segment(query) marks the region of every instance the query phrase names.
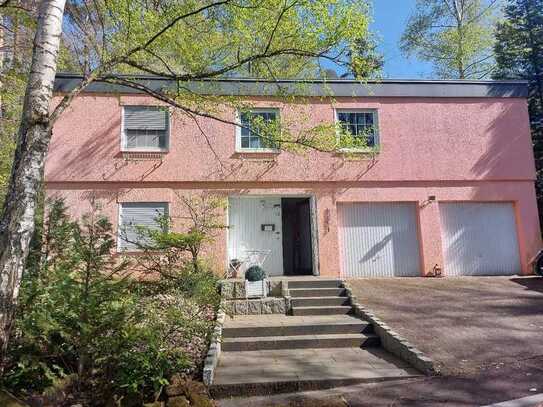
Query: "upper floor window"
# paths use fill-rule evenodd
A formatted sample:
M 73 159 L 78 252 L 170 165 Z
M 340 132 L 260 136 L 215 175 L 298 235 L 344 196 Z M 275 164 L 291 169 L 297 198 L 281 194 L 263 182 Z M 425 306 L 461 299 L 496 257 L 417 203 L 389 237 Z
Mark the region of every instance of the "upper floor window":
M 169 137 L 169 110 L 163 107 L 153 106 L 124 106 L 123 111 L 123 127 L 122 144 L 123 150 L 144 151 L 164 151 L 168 149 Z
M 147 230 L 159 230 L 163 227 L 168 214 L 168 203 L 162 202 L 135 202 L 133 203 L 121 203 L 119 210 L 119 240 L 118 247 L 119 251 L 137 251 L 141 249 L 151 242 L 147 242 L 148 237 Z
M 272 134 L 276 127 L 270 126 L 279 119 L 279 111 L 276 109 L 256 109 L 254 110 L 240 112 L 239 117 L 240 127 L 237 127 L 237 132 L 236 149 L 240 151 L 277 151 L 277 146 L 274 141 Z
M 337 110 L 337 120 L 345 133 L 352 137 L 352 144 L 348 147 L 357 148 L 373 148 L 378 146 L 378 135 L 377 110 Z

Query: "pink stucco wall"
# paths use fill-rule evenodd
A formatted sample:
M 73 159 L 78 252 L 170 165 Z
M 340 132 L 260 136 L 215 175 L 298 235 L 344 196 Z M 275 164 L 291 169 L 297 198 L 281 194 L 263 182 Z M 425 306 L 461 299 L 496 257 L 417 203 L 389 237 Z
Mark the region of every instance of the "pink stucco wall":
M 177 113 L 172 113 L 170 150 L 161 163 L 152 161 L 130 162 L 123 159 L 120 149 L 121 105 L 126 104 L 154 104 L 154 100 L 141 96 L 110 96 L 86 95 L 76 99 L 56 125 L 46 167 L 47 194 L 62 194 L 77 214 L 85 213 L 92 195 L 101 202 L 104 210 L 113 220 L 117 219 L 119 202 L 148 201 L 175 201 L 175 192 L 210 190 L 222 195 L 239 194 L 312 195 L 316 197 L 318 216 L 320 271 L 322 275 L 337 276 L 340 269 L 336 207 L 337 202 L 367 201 L 416 202 L 419 207 L 422 274 L 443 263 L 438 203 L 422 205 L 431 194 L 439 201 L 505 201 L 514 203 L 523 273 L 529 273 L 529 263 L 541 246 L 540 232 L 533 184 L 535 173 L 529 130 L 526 100 L 514 98 L 449 99 L 429 98 L 341 98 L 334 100 L 311 99 L 309 104 L 284 105 L 277 101 L 256 98 L 252 100 L 256 106 L 279 107 L 282 121 L 296 128 L 334 120 L 334 108 L 372 108 L 378 110 L 381 152 L 361 160 L 350 160 L 340 155 L 315 152 L 300 155 L 284 152 L 278 155 L 257 156 L 235 153 L 235 131 L 234 126 L 210 120 L 201 120 L 198 127 L 192 120 Z M 217 264 L 224 264 L 226 256 L 226 233 L 218 236 L 213 254 Z M 234 120 L 234 111 L 226 109 L 221 114 L 230 120 Z M 203 138 L 200 128 L 205 132 L 208 142 Z

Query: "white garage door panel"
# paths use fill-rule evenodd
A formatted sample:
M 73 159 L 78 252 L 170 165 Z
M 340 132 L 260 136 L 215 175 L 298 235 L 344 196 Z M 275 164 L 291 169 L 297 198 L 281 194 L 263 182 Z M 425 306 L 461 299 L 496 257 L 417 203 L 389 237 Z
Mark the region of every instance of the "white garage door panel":
M 506 203 L 441 203 L 440 210 L 443 238 L 443 245 L 445 262 L 444 267 L 445 274 L 450 276 L 467 275 L 510 275 L 520 273 L 520 262 L 514 212 L 512 204 Z
M 353 204 L 338 204 L 338 211 L 342 249 L 342 274 L 347 277 L 375 277 L 420 276 L 420 261 L 416 214 L 415 204 L 399 203 L 355 203 Z

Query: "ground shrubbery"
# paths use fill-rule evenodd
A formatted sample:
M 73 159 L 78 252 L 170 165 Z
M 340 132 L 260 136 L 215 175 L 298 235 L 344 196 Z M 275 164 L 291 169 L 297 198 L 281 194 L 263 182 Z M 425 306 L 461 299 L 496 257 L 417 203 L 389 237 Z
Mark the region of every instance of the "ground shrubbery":
M 219 300 L 216 277 L 204 266 L 195 267 L 191 258 L 185 261 L 180 257 L 177 267 L 168 269 L 168 278 L 160 277 L 144 282 L 132 278 L 128 261 L 115 254 L 115 238 L 108 220 L 94 211 L 78 222 L 71 220 L 62 201 L 55 201 L 50 206 L 40 242 L 33 251 L 21 290 L 18 314 L 2 379 L 2 387 L 22 398 L 37 398 L 56 405 L 71 404 L 77 401 L 85 405 L 103 405 L 107 402 L 136 405 L 159 397 L 169 378 L 176 373 L 196 374 L 199 370 L 212 329 L 214 316 Z

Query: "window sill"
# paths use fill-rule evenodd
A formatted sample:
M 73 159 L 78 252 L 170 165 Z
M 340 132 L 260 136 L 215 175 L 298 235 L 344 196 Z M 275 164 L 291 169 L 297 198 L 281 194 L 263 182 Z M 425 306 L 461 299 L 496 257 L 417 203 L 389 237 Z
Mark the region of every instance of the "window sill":
M 245 161 L 255 161 L 276 162 L 277 158 L 281 151 L 275 150 L 266 150 L 248 151 L 244 150 L 242 151 L 236 151 L 231 157 L 231 158 L 240 160 Z
M 162 161 L 163 157 L 168 154 L 168 150 L 154 150 L 156 151 L 148 150 L 122 150 L 121 153 L 122 158 L 128 161 L 132 161 L 133 160 L 137 161 L 146 160 L 156 161 L 157 160 Z
M 121 153 L 125 154 L 134 153 L 150 153 L 161 154 L 165 154 L 169 153 L 169 149 L 123 149 L 122 148 Z
M 378 147 L 371 147 L 369 148 L 341 148 L 337 150 L 337 153 L 342 154 L 379 154 L 380 152 L 380 148 Z
M 281 150 L 277 149 L 269 148 L 249 148 L 245 149 L 241 148 L 242 149 L 236 149 L 235 153 L 238 154 L 280 154 Z

